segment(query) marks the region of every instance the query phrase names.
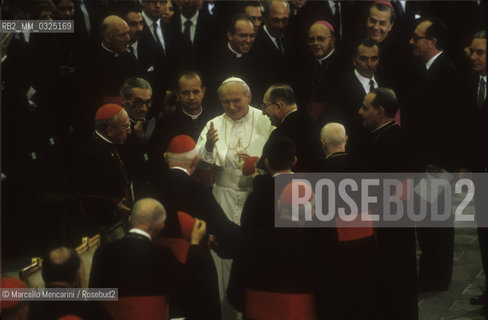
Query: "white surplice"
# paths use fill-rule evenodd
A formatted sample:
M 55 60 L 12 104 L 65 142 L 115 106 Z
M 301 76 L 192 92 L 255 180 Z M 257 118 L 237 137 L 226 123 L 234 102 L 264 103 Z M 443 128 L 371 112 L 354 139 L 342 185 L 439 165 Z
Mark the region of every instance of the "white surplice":
M 252 177 L 247 177 L 242 174 L 243 161 L 237 156 L 235 152 L 244 152 L 252 156 L 261 156 L 263 147 L 274 128 L 267 117 L 258 109 L 249 106 L 249 111 L 244 117 L 236 121 L 228 117 L 225 113 L 209 121 L 201 133 L 197 143 L 197 147 L 200 155 L 199 159 L 207 164 L 215 166 L 216 171 L 213 189 L 213 195 L 229 219 L 239 225 L 242 211 L 245 202 L 252 189 Z M 221 305 L 222 319 L 231 320 L 242 319 L 242 314 L 233 309 L 226 297 L 226 293 L 229 279 L 232 260 L 219 258 L 216 254 L 212 252 L 218 276 Z M 206 151 L 205 146 L 207 133 L 210 125 L 212 121 L 218 134 L 218 139 L 211 153 Z

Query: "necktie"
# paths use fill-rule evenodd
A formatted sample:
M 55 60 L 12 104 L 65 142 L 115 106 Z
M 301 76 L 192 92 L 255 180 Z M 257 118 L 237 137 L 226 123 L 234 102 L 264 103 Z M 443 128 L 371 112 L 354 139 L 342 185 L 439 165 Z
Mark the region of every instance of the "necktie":
M 334 11 L 333 17 L 335 26 L 337 30 L 336 30 L 339 37 L 340 39 L 342 36 L 342 31 L 341 18 L 340 5 L 339 1 L 334 1 L 335 13 Z
M 130 53 L 135 57 L 137 58 L 135 54 L 134 48 L 130 45 L 129 48 Z
M 157 46 L 159 51 L 164 54 L 164 49 L 162 45 L 161 41 L 158 34 L 158 27 L 159 27 L 157 23 L 155 22 L 153 22 L 153 26 L 154 34 L 156 41 Z
M 191 20 L 187 20 L 184 24 L 184 35 L 185 39 L 187 39 L 192 45 L 191 36 L 191 30 L 192 22 Z
M 374 85 L 374 81 L 371 79 L 369 82 L 370 87 L 369 92 L 370 92 L 375 88 Z
M 81 0 L 80 3 L 80 8 L 83 15 L 84 22 L 86 29 L 89 35 L 91 32 L 91 26 L 88 11 L 83 0 Z
M 284 50 L 282 42 L 282 38 L 281 36 L 276 38 L 278 46 L 278 48 L 280 52 L 280 53 L 284 53 Z
M 477 100 L 478 104 L 478 106 L 481 110 L 485 101 L 486 83 L 484 79 L 485 78 L 481 78 L 479 86 L 478 96 Z
M 397 14 L 397 16 L 402 16 L 404 13 L 404 11 L 401 3 L 399 2 L 401 1 L 395 1 L 394 0 L 393 5 Z

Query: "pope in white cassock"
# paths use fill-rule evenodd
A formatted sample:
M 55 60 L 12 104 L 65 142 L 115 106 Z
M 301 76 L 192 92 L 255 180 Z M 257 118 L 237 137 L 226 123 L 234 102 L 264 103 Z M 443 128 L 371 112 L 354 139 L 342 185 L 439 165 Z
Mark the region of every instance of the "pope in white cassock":
M 201 132 L 197 145 L 201 161 L 214 166 L 215 170 L 215 182 L 213 186 L 213 192 L 214 196 L 230 220 L 240 225 L 241 213 L 245 202 L 252 189 L 252 177 L 243 176 L 242 169 L 245 159 L 252 156 L 260 157 L 265 143 L 274 128 L 267 117 L 261 111 L 249 105 L 251 98 L 251 93 L 248 85 L 241 78 L 231 77 L 222 82 L 218 90 L 219 98 L 224 110 L 223 114 L 209 121 Z M 239 318 L 232 314 L 230 307 L 224 299 L 231 267 L 231 260 L 222 260 L 214 255 L 219 278 L 219 288 L 222 301 L 223 319 L 234 319 Z

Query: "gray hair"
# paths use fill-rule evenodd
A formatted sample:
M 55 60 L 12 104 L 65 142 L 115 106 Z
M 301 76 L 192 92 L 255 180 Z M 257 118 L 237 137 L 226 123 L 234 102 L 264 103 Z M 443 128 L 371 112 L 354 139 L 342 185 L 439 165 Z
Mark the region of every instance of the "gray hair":
M 345 145 L 346 141 L 346 134 L 345 127 L 339 123 L 332 122 L 326 124 L 321 130 L 320 135 L 322 139 L 326 145 L 335 147 Z
M 134 77 L 125 80 L 119 92 L 121 96 L 126 97 L 124 98 L 129 98 L 133 95 L 132 91 L 134 88 L 138 88 L 148 90 L 146 89 L 150 90 L 152 96 L 152 88 L 148 81 L 142 78 Z
M 94 125 L 96 130 L 102 132 L 104 132 L 108 126 L 117 124 L 121 119 L 123 117 L 124 113 L 127 114 L 127 110 L 123 109 L 121 111 L 112 117 L 108 119 L 99 120 L 95 120 L 95 124 Z
M 229 84 L 235 83 L 239 83 L 243 89 L 245 94 L 245 95 L 249 95 L 251 92 L 249 87 L 245 81 L 237 77 L 230 77 L 223 81 L 217 91 L 220 98 L 221 94 L 221 91 L 223 87 Z
M 487 30 L 484 29 L 479 31 L 474 34 L 473 39 L 486 39 L 487 37 Z
M 133 225 L 145 225 L 151 227 L 156 228 L 165 222 L 167 214 L 166 215 L 166 210 L 162 204 L 158 201 L 152 198 L 143 198 L 137 201 L 136 201 L 133 207 L 131 215 L 131 221 Z

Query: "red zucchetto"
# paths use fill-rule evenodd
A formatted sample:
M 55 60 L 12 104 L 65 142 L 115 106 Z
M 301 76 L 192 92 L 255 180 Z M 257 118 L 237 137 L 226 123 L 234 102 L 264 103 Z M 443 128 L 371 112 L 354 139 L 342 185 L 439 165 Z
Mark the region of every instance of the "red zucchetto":
M 168 147 L 167 152 L 175 154 L 180 154 L 189 152 L 195 149 L 196 145 L 195 141 L 190 137 L 186 135 L 178 135 L 173 138 L 170 142 Z
M 118 114 L 122 109 L 122 107 L 118 105 L 114 104 L 105 104 L 97 110 L 95 117 L 95 120 L 104 120 L 109 119 Z

